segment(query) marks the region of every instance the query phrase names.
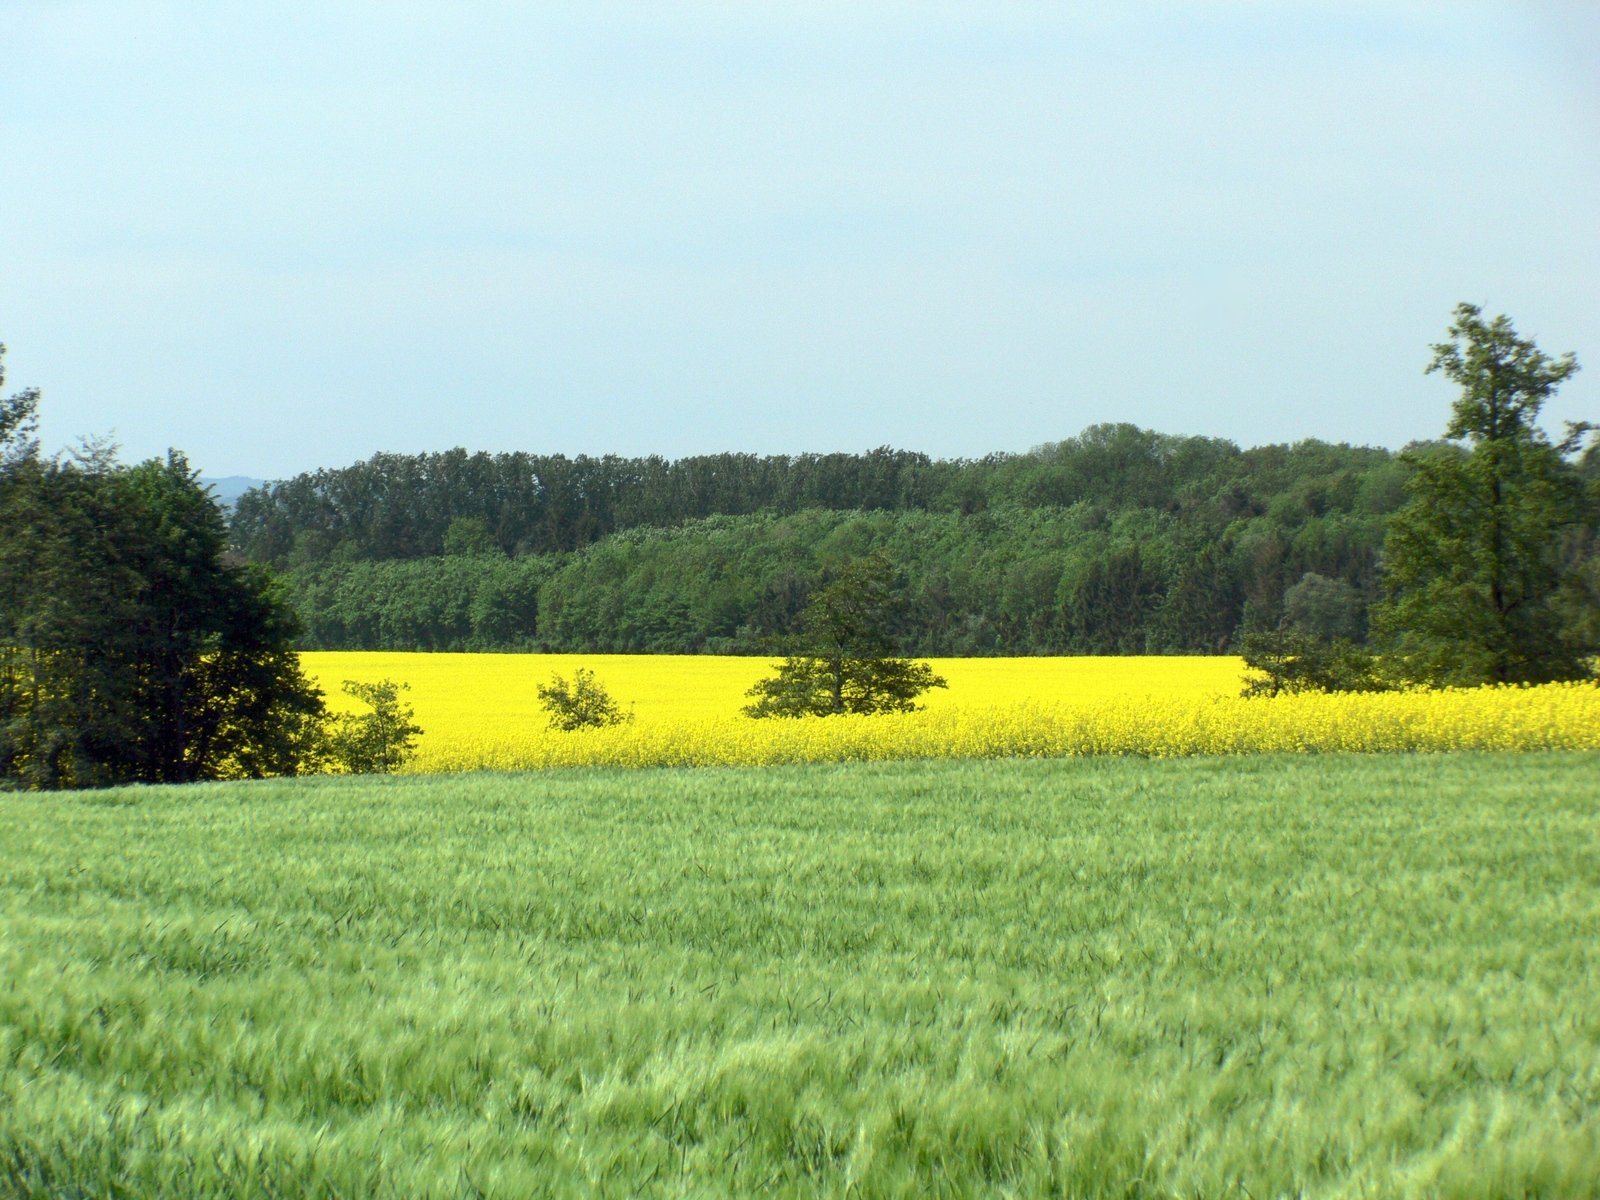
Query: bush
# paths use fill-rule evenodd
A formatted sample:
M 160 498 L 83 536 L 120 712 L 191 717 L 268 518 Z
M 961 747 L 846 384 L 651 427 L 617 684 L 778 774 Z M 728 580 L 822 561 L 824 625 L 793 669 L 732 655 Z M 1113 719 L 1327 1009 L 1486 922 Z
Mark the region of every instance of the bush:
M 353 774 L 388 773 L 396 769 L 415 752 L 415 740 L 424 730 L 413 722 L 414 712 L 410 706 L 401 702 L 398 692 L 409 689 L 409 685 L 385 679 L 375 683 L 361 683 L 347 679 L 340 684 L 343 692 L 371 706 L 371 712 L 338 714 L 329 719 L 326 741 L 327 758 L 333 769 Z
M 1365 692 L 1383 690 L 1388 686 L 1379 673 L 1377 661 L 1373 656 L 1347 640 L 1328 641 L 1311 634 L 1290 630 L 1246 633 L 1240 650 L 1248 668 L 1260 674 L 1246 677 L 1245 697 L 1310 692 Z
M 631 721 L 634 717 L 631 711 L 625 712 L 596 679 L 593 672 L 580 667 L 576 669 L 571 684 L 561 674 L 554 674 L 550 684 L 539 686 L 537 690 L 542 705 L 550 715 L 549 728 L 569 732 L 581 729 L 613 726 Z

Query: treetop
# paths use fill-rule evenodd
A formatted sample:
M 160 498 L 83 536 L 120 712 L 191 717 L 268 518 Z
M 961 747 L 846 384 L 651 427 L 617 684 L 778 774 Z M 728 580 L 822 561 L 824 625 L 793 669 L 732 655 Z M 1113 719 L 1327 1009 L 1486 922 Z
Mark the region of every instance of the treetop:
M 1463 303 L 1457 305 L 1447 341 L 1432 345 L 1433 357 L 1424 373 L 1440 372 L 1462 388 L 1445 435 L 1450 438 L 1547 441 L 1534 422 L 1545 400 L 1580 368 L 1573 352 L 1554 358 L 1542 352 L 1532 340 L 1518 336 L 1509 318 L 1503 314 L 1486 321 L 1479 306 Z

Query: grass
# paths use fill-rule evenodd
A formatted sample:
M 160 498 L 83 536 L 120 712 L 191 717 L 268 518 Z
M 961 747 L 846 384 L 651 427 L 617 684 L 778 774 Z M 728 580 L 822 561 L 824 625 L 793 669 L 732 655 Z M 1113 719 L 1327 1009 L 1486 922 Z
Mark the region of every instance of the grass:
M 1600 1197 L 1600 753 L 867 764 L 837 767 L 320 780 L 0 798 L 0 1196 L 551 1196 Z

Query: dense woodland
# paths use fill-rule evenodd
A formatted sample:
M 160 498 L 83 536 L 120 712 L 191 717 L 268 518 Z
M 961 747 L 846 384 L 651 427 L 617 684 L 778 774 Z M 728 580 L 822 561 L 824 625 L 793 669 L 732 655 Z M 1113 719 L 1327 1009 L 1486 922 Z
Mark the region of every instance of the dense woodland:
M 792 628 L 811 591 L 847 560 L 882 550 L 899 566 L 912 604 L 899 643 L 910 654 L 1156 653 L 1225 651 L 1244 629 L 1275 626 L 1286 617 L 1328 636 L 1363 636 L 1366 606 L 1376 597 L 1385 519 L 1404 502 L 1408 465 L 1386 450 L 1311 441 L 1243 450 L 1227 440 L 1164 435 L 1121 424 L 1095 426 L 1074 438 L 1020 454 L 944 462 L 906 451 L 766 457 L 730 453 L 677 460 L 485 454 L 380 455 L 345 469 L 320 471 L 247 493 L 236 505 L 231 531 L 240 554 L 285 570 L 290 598 L 307 626 L 304 645 L 311 648 L 761 653 Z

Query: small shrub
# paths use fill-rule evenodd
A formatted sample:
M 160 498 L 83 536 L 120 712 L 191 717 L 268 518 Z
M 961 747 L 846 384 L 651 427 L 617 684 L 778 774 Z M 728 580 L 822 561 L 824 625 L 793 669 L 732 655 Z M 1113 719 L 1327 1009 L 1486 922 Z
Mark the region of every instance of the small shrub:
M 340 685 L 344 692 L 370 706 L 371 712 L 338 714 L 330 718 L 326 737 L 327 757 L 334 770 L 355 774 L 386 773 L 394 771 L 416 752 L 416 738 L 424 732 L 413 720 L 414 710 L 400 700 L 399 691 L 409 690 L 409 685 L 385 679 L 375 683 L 361 683 L 347 679 Z
M 580 667 L 576 669 L 570 684 L 561 674 L 554 674 L 549 685 L 539 685 L 537 691 L 542 705 L 549 714 L 549 728 L 569 732 L 581 729 L 607 727 L 625 723 L 634 719 L 631 711 L 625 712 L 596 679 L 593 672 Z

